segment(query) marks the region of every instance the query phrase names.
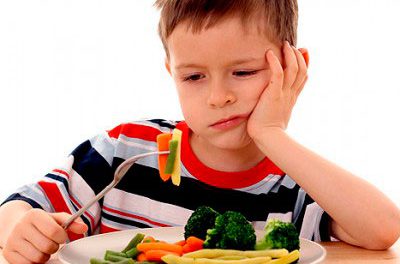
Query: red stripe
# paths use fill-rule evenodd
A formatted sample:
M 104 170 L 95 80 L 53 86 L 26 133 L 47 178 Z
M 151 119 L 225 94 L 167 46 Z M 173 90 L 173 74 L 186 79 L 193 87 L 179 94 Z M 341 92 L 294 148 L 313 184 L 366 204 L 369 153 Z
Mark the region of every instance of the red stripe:
M 153 141 L 156 142 L 156 138 L 158 134 L 162 133 L 160 130 L 155 128 L 144 125 L 127 123 L 128 124 L 122 124 L 109 131 L 108 130 L 108 134 L 111 138 L 115 138 L 117 139 L 121 134 L 128 137 L 132 138 L 136 138 L 149 141 Z
M 101 235 L 103 233 L 108 233 L 112 232 L 121 231 L 121 230 L 113 228 L 112 228 L 108 226 L 103 223 L 101 223 L 100 227 L 100 231 Z
M 135 219 L 147 222 L 147 223 L 161 227 L 167 227 L 170 226 L 162 223 L 156 222 L 147 218 L 140 216 L 129 213 L 124 212 L 113 209 L 106 206 L 103 206 L 103 209 L 108 211 L 114 213 L 124 216 L 130 217 Z
M 203 164 L 194 153 L 189 142 L 189 134 L 192 133 L 186 122 L 182 121 L 175 126 L 182 131 L 182 140 L 181 159 L 187 170 L 195 177 L 199 180 L 210 185 L 222 188 L 244 188 L 255 184 L 265 178 L 270 174 L 280 175 L 284 175 L 283 171 L 278 168 L 273 162 L 266 157 L 258 164 L 254 167 L 246 171 L 232 172 L 217 171 Z
M 70 177 L 68 173 L 62 170 L 58 169 L 53 169 L 53 173 L 54 172 L 64 175 L 68 178 Z
M 84 215 L 85 215 L 90 219 L 91 225 L 94 230 L 94 218 L 86 211 L 85 210 Z M 72 202 L 76 204 L 76 205 L 79 209 L 83 206 L 71 195 L 70 194 L 70 198 Z
M 51 182 L 39 181 L 38 183 L 44 191 L 47 197 L 50 201 L 54 208 L 56 212 L 65 212 L 71 214 L 71 212 L 68 207 L 56 183 Z M 72 241 L 84 237 L 83 234 L 76 234 L 69 231 L 67 231 L 68 236 L 70 241 Z

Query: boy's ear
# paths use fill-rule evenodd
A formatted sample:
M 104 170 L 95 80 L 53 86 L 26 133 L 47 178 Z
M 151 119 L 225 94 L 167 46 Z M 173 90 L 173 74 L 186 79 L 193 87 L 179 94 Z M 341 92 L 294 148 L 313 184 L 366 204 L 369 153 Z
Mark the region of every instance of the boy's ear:
M 166 69 L 171 76 L 172 76 L 170 66 L 169 61 L 166 57 L 165 61 L 165 65 Z

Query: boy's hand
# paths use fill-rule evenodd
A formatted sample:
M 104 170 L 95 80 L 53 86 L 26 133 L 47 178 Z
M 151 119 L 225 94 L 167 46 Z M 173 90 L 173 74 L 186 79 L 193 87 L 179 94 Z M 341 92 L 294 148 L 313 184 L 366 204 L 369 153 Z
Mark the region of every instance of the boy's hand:
M 247 126 L 248 135 L 254 139 L 266 129 L 275 128 L 286 130 L 291 114 L 292 110 L 300 93 L 305 85 L 307 78 L 308 53 L 304 48 L 300 51 L 293 47 L 292 48 L 286 40 L 283 47 L 284 63 L 286 66 L 284 70 L 277 56 L 270 50 L 266 52 L 266 59 L 270 67 L 271 77 L 268 83 L 260 97 L 258 102 L 249 118 Z
M 3 252 L 4 257 L 12 264 L 44 263 L 49 260 L 50 256 L 58 250 L 60 244 L 65 243 L 68 237 L 66 232 L 61 225 L 72 215 L 65 213 L 48 213 L 40 209 L 31 209 L 16 223 L 6 242 Z M 68 230 L 74 233 L 81 234 L 85 233 L 89 227 L 79 218 L 69 226 Z

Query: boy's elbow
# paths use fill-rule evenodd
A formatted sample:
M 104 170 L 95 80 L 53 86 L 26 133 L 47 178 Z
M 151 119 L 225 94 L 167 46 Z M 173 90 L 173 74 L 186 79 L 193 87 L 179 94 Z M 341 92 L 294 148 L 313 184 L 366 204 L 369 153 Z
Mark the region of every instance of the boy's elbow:
M 365 248 L 373 250 L 386 250 L 390 248 L 392 246 L 399 240 L 400 234 L 400 221 L 399 221 L 391 227 L 389 228 L 382 229 L 380 233 L 374 237 L 372 236 Z

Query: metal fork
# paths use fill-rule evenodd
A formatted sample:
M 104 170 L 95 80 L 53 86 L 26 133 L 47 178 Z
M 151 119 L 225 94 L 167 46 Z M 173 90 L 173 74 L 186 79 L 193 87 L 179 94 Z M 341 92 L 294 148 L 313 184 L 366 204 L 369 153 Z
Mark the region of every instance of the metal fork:
M 150 152 L 137 155 L 127 159 L 118 166 L 114 173 L 114 177 L 113 181 L 94 197 L 84 206 L 78 211 L 71 216 L 62 226 L 65 229 L 77 218 L 79 217 L 89 208 L 96 202 L 101 199 L 104 195 L 119 183 L 126 173 L 135 162 L 140 159 L 148 156 L 155 155 L 169 154 L 170 151 L 157 151 L 153 152 Z

